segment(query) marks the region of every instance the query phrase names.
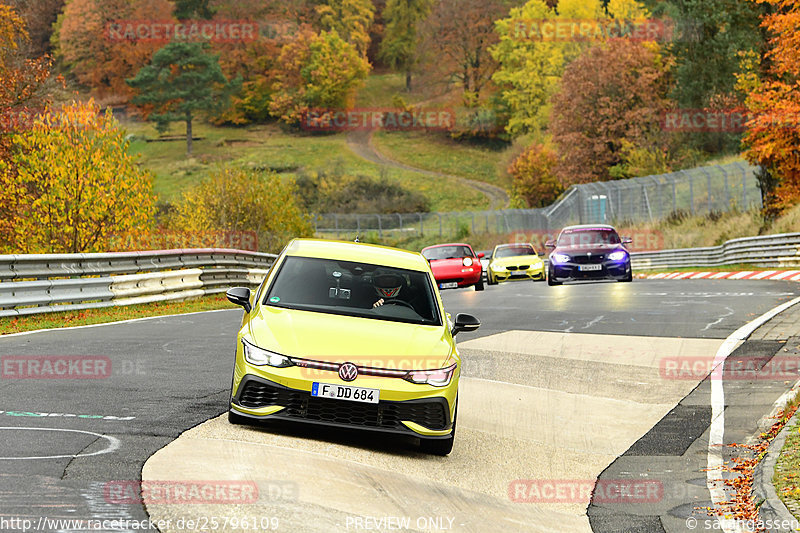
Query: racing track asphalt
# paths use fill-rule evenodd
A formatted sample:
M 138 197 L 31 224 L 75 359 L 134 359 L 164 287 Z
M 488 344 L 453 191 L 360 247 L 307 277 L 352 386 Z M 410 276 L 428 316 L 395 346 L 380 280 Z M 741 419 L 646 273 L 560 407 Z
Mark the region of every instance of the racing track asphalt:
M 94 356 L 109 359 L 111 371 L 107 378 L 78 380 L 0 379 L 0 415 L 3 446 L 0 463 L 0 519 L 28 518 L 37 523 L 40 517 L 73 519 L 130 518 L 143 519 L 147 516 L 140 503 L 116 504 L 106 494 L 109 481 L 139 480 L 145 460 L 189 428 L 225 411 L 231 374 L 234 334 L 242 312 L 235 310 L 169 317 L 95 327 L 37 333 L 0 338 L 0 356 Z M 516 330 L 560 332 L 567 335 L 590 334 L 707 339 L 722 339 L 753 317 L 798 295 L 798 286 L 787 282 L 739 281 L 636 281 L 632 283 L 600 283 L 547 287 L 544 283 L 523 282 L 487 288 L 486 292 L 446 291 L 443 296 L 449 313 L 471 312 L 484 322 L 479 332 L 459 335 L 459 343 Z M 349 434 L 324 437 L 291 429 L 305 439 L 321 438 L 323 447 L 364 447 L 362 440 Z M 378 455 L 402 457 L 411 453 L 401 445 L 371 437 L 365 447 L 376 446 Z M 43 531 L 75 531 L 76 527 L 49 527 Z

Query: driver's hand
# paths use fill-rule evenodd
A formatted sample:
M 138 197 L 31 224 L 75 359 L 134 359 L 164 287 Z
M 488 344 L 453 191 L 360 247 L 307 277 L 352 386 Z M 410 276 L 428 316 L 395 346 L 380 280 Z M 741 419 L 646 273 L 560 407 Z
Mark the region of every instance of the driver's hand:
M 383 298 L 381 298 L 376 302 L 374 303 L 373 308 L 376 308 L 382 306 L 385 302 Z

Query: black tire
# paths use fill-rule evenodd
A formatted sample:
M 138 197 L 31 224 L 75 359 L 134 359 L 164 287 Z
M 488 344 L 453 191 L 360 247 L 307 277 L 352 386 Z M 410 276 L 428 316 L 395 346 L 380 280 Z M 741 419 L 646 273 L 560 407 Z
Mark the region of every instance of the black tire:
M 250 424 L 250 419 L 236 413 L 229 409 L 228 414 L 228 419 L 229 423 L 237 425 L 245 425 Z
M 441 456 L 445 456 L 452 452 L 456 430 L 457 414 L 457 403 L 453 423 L 451 434 L 446 438 L 440 439 L 430 439 L 420 438 L 420 450 L 424 453 Z
M 476 291 L 483 291 L 485 287 L 484 286 L 483 280 L 480 280 L 479 282 L 474 285 Z
M 497 281 L 493 281 L 492 277 L 491 275 L 487 275 L 487 284 L 491 286 L 492 285 L 497 285 Z
M 626 277 L 620 280 L 617 281 L 621 282 L 632 282 L 633 279 L 632 272 L 631 270 Z

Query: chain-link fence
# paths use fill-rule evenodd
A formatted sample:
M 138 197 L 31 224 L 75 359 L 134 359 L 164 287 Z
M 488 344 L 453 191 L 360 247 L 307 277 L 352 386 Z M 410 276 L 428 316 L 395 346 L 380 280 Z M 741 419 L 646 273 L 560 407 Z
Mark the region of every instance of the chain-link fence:
M 571 187 L 551 206 L 535 209 L 515 209 L 469 212 L 443 212 L 400 214 L 319 214 L 314 217 L 316 233 L 349 239 L 372 231 L 382 237 L 389 234 L 446 235 L 492 233 L 502 234 L 517 231 L 556 230 L 570 224 L 589 223 L 623 224 L 662 219 L 676 212 L 699 214 L 762 207 L 761 195 L 755 175 L 756 167 L 739 162 L 725 165 L 702 167 L 665 174 L 622 180 L 575 185 Z

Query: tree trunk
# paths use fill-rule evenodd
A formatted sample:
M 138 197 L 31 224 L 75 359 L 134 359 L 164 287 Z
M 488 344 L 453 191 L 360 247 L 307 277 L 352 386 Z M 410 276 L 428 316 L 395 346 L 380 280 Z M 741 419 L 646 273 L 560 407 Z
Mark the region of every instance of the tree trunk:
M 186 128 L 187 156 L 190 157 L 192 156 L 192 140 L 193 136 L 192 129 L 192 117 L 191 112 L 186 112 Z
M 406 92 L 411 92 L 412 84 L 412 74 L 410 70 L 406 72 L 406 77 L 405 88 Z

